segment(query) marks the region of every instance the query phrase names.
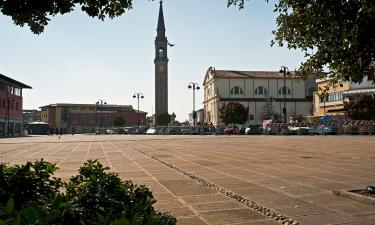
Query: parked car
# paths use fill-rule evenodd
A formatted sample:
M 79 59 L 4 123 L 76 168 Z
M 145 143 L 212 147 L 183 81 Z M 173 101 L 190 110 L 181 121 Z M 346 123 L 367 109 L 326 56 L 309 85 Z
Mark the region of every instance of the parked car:
M 165 132 L 165 134 L 172 135 L 180 134 L 179 133 L 179 129 L 177 128 L 169 127 L 171 128 L 167 128 Z
M 105 129 L 105 134 L 114 134 L 115 133 L 113 129 L 107 129 L 106 131 Z
M 251 133 L 251 128 L 249 127 L 247 127 L 244 132 L 245 135 L 250 135 Z
M 180 133 L 184 135 L 190 135 L 192 132 L 192 128 L 188 127 L 183 127 L 182 129 L 181 127 Z
M 224 129 L 224 134 L 238 134 L 239 133 L 238 128 L 235 128 L 229 127 Z
M 148 129 L 145 133 L 145 134 L 152 135 L 156 134 L 157 132 L 157 128 L 156 127 L 152 127 Z
M 241 127 L 239 130 L 239 134 L 241 135 L 245 135 L 245 133 L 246 127 Z
M 148 129 L 148 127 L 144 126 L 140 126 L 138 130 L 138 127 L 135 131 L 136 134 L 145 134 Z
M 318 126 L 310 127 L 309 131 L 310 133 L 310 134 L 327 135 L 337 134 L 338 130 L 339 129 L 335 126 L 331 126 L 322 125 Z

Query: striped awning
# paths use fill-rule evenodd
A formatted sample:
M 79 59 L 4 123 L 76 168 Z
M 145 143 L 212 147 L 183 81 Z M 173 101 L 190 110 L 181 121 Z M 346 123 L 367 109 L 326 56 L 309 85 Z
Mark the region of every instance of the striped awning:
M 321 126 L 375 126 L 375 120 L 367 121 L 369 120 L 352 120 L 350 121 L 337 121 L 323 122 L 309 123 L 305 122 L 293 123 L 285 123 L 287 124 L 281 123 L 270 123 L 267 127 L 273 128 L 298 127 L 302 127 Z

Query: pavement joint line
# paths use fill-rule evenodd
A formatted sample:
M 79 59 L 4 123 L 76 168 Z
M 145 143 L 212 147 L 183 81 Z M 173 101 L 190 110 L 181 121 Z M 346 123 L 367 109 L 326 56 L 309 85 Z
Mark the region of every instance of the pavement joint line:
M 59 145 L 58 146 L 58 147 L 54 146 L 50 145 L 52 146 L 47 146 L 47 148 L 43 148 L 43 149 L 32 153 L 29 157 L 35 156 L 36 155 L 42 152 L 47 151 L 55 147 L 56 147 L 55 151 L 51 152 L 47 152 L 49 153 L 43 157 L 45 160 L 45 157 L 49 157 L 48 156 L 53 154 L 60 150 L 65 148 L 67 146 L 65 146 L 61 144 Z M 16 156 L 22 155 L 33 150 L 34 149 L 30 149 L 26 151 L 24 151 L 22 152 L 17 154 Z M 17 159 L 19 160 L 15 160 L 14 163 L 16 163 L 22 161 L 22 159 Z M 61 148 L 58 148 L 59 146 Z
M 79 143 L 78 145 L 77 145 L 71 149 L 72 150 L 68 152 L 70 153 L 68 153 L 61 159 L 60 159 L 58 163 L 55 164 L 58 165 L 60 164 L 68 158 L 80 145 Z
M 101 150 L 102 150 L 106 160 L 109 166 L 113 173 L 114 172 L 115 172 L 114 168 L 110 160 L 109 159 L 107 152 L 106 152 L 104 147 L 102 143 L 103 142 L 100 142 Z
M 84 159 L 84 161 L 85 163 L 88 159 L 89 154 L 92 147 L 92 143 L 91 141 L 87 147 L 86 152 Z
M 122 151 L 120 151 L 116 145 L 112 144 L 119 152 L 130 160 L 140 169 L 149 176 L 157 183 L 162 187 L 170 194 L 175 198 L 184 206 L 188 207 L 193 213 L 196 216 L 204 222 L 209 225 L 212 225 L 209 221 L 204 218 L 201 217 L 199 212 L 196 210 L 189 204 L 181 198 L 172 193 L 171 191 L 162 184 L 159 181 L 156 177 L 155 177 L 148 171 L 144 168 L 131 157 L 128 154 L 124 155 L 126 154 Z M 134 149 L 136 150 L 134 151 L 142 154 L 138 149 Z M 128 147 L 128 145 L 125 146 Z M 146 157 L 148 157 L 147 154 Z
M 139 152 L 159 162 L 164 165 L 173 169 L 190 178 L 195 181 L 204 185 L 211 189 L 216 191 L 232 199 L 253 210 L 280 223 L 288 225 L 300 225 L 300 223 L 284 215 L 280 214 L 269 208 L 267 208 L 255 202 L 237 194 L 215 184 L 211 183 L 200 177 L 190 173 L 177 167 L 147 153 L 141 150 L 135 149 Z

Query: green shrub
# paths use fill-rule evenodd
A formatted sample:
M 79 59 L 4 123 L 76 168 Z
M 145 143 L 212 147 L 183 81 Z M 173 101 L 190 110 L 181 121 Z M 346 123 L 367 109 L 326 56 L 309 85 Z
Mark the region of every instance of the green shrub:
M 51 177 L 57 169 L 56 165 L 41 160 L 33 163 L 29 162 L 22 166 L 9 166 L 5 164 L 0 164 L 0 225 L 6 224 L 13 225 L 33 224 L 80 225 L 102 224 L 125 225 L 172 225 L 176 224 L 176 219 L 169 215 L 156 211 L 152 206 L 156 201 L 147 187 L 135 185 L 130 181 L 122 181 L 115 172 L 106 172 L 107 168 L 103 167 L 97 160 L 90 160 L 84 163 L 79 170 L 79 174 L 70 178 L 69 182 L 65 183 L 58 178 Z

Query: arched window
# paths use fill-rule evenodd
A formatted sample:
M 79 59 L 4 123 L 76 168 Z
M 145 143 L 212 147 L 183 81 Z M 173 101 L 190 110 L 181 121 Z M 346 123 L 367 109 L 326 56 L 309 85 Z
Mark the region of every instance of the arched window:
M 291 93 L 291 92 L 290 88 L 289 88 L 285 86 L 284 85 L 281 89 L 280 87 L 278 94 L 281 95 L 285 95 L 283 94 L 287 95 L 290 95 Z
M 242 95 L 243 93 L 243 89 L 237 86 L 233 87 L 231 90 L 231 94 L 234 95 Z
M 261 86 L 257 87 L 255 91 L 255 95 L 265 95 L 266 97 L 267 93 L 267 89 L 265 87 Z

